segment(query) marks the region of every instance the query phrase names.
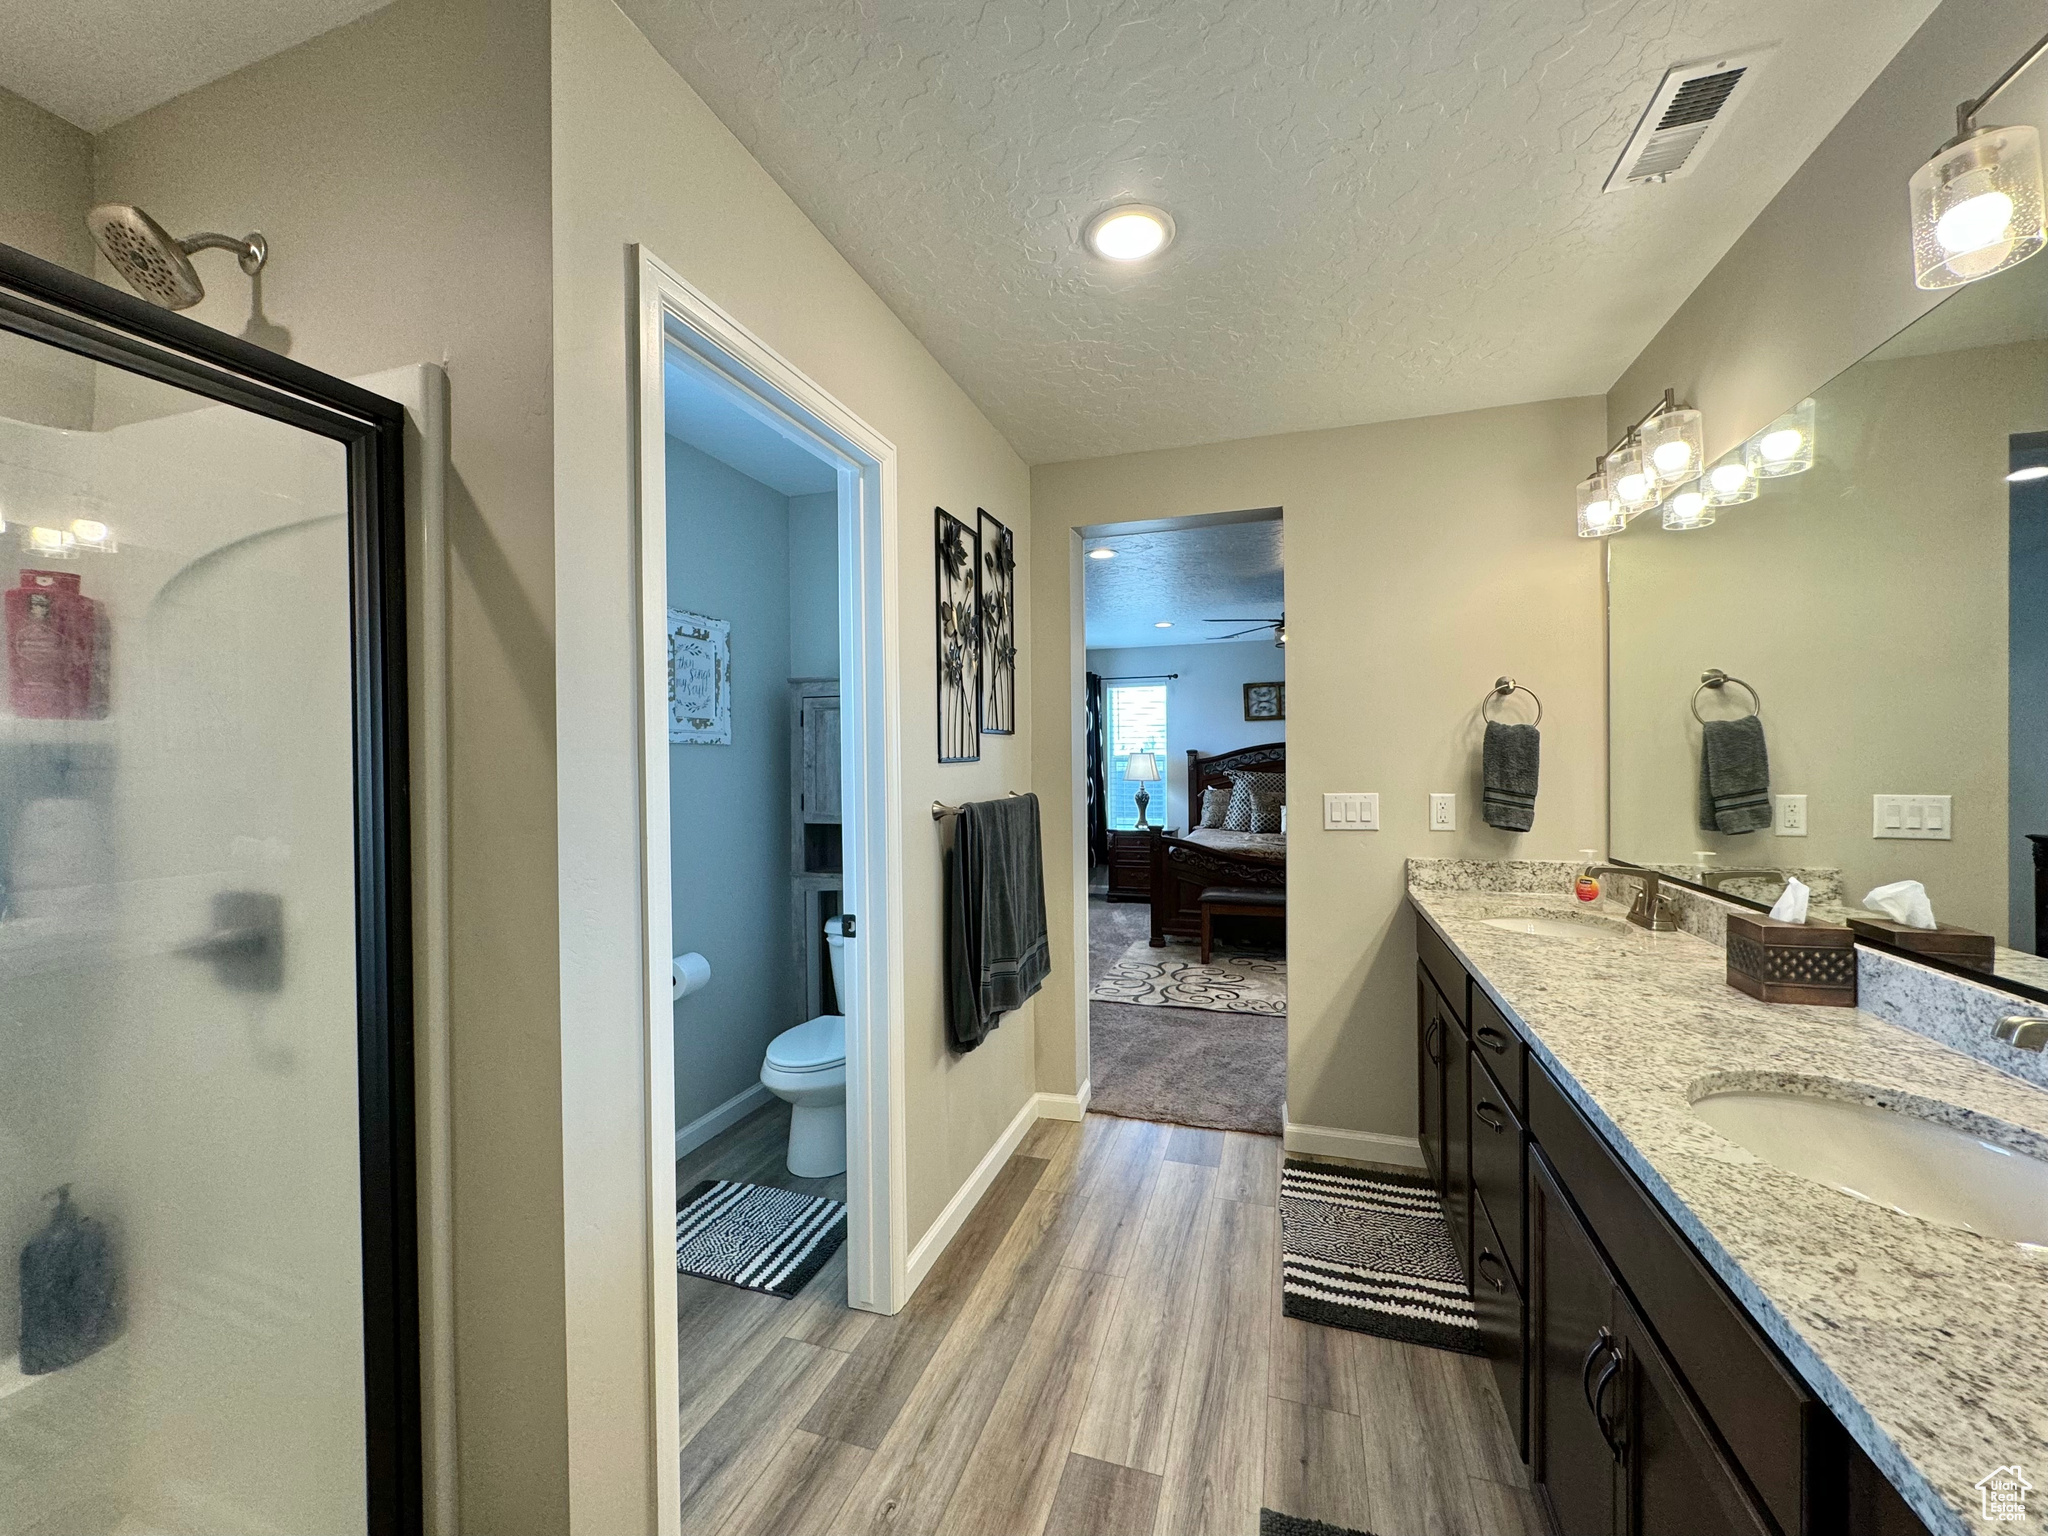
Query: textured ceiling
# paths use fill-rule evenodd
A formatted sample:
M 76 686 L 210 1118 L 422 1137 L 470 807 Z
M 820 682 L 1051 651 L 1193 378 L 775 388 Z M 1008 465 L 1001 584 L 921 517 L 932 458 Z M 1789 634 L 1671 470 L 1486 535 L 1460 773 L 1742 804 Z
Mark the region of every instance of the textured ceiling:
M 1934 6 L 1928 0 L 1547 0 L 982 0 L 622 0 L 623 8 L 1032 463 L 1605 391 Z M 1684 179 L 1606 196 L 1599 189 L 1666 67 L 1772 42 L 1779 46 L 1704 162 Z M 1178 220 L 1179 240 L 1157 263 L 1118 269 L 1081 251 L 1078 232 L 1091 213 L 1126 198 L 1160 203 Z
M 1211 624 L 1209 618 L 1270 619 L 1283 614 L 1282 522 L 1274 519 L 1085 539 L 1086 547 L 1115 549 L 1113 560 L 1084 559 L 1086 646 L 1091 649 L 1187 644 L 1233 633 L 1249 624 Z M 1154 627 L 1160 620 L 1172 623 L 1171 630 Z
M 0 0 L 0 86 L 92 133 L 390 4 L 386 0 L 64 0 Z M 251 133 L 260 135 L 261 123 L 251 123 Z

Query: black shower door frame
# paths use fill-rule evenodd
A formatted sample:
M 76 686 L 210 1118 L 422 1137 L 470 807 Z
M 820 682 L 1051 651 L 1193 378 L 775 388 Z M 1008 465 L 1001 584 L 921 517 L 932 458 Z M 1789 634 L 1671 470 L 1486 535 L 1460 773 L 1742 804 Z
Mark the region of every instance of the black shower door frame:
M 363 1275 L 368 1527 L 373 1536 L 414 1536 L 423 1526 L 413 1034 L 412 933 L 402 408 L 398 403 L 0 243 L 0 328 L 337 441 L 346 451 L 351 630 L 359 1143 Z

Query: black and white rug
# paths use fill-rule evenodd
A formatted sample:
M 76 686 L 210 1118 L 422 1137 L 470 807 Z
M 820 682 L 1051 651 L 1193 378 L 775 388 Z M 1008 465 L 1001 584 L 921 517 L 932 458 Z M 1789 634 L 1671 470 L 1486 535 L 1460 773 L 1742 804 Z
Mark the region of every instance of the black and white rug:
M 1283 1255 L 1283 1311 L 1288 1316 L 1459 1353 L 1481 1353 L 1482 1345 L 1473 1308 L 1440 1200 L 1428 1178 L 1291 1160 L 1284 1164 L 1280 1196 Z
M 1169 942 L 1164 948 L 1152 949 L 1148 938 L 1135 941 L 1091 984 L 1090 999 L 1104 1002 L 1284 1017 L 1287 1011 L 1286 962 L 1283 954 L 1263 951 L 1212 951 L 1211 964 L 1201 965 L 1196 946 Z
M 775 1187 L 705 1179 L 678 1202 L 676 1218 L 677 1270 L 685 1273 L 787 1299 L 795 1296 L 821 1269 L 845 1239 L 845 1203 Z

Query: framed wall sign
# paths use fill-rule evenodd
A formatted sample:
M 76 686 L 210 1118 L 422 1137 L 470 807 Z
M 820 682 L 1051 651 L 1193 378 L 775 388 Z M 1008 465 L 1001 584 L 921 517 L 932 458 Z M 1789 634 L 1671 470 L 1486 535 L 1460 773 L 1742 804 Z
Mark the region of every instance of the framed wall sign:
M 732 744 L 730 622 L 670 608 L 667 613 L 669 649 L 669 737 L 673 744 Z
M 1244 717 L 1245 721 L 1285 721 L 1285 685 L 1283 681 L 1248 683 L 1243 685 Z

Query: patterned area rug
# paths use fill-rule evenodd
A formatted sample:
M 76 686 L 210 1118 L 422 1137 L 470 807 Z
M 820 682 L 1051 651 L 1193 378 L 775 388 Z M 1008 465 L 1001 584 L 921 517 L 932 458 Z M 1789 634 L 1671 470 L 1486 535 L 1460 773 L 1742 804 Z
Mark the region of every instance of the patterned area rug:
M 1333 1526 L 1321 1521 L 1289 1515 L 1269 1508 L 1262 1508 L 1260 1512 L 1260 1536 L 1372 1536 L 1372 1533 L 1359 1531 L 1354 1528 Z
M 1153 949 L 1146 938 L 1133 943 L 1092 984 L 1090 997 L 1104 1002 L 1284 1017 L 1287 1011 L 1286 961 L 1279 953 L 1267 951 L 1212 951 L 1211 965 L 1200 965 L 1194 946 L 1169 942 L 1165 948 Z
M 786 1299 L 794 1297 L 818 1272 L 845 1239 L 845 1203 L 773 1187 L 719 1180 L 704 1180 L 679 1201 L 676 1218 L 677 1270 L 685 1273 Z
M 1477 1354 L 1483 1350 L 1474 1311 L 1437 1194 L 1427 1178 L 1290 1160 L 1284 1164 L 1280 1203 L 1283 1249 L 1283 1311 L 1288 1316 L 1455 1352 Z

